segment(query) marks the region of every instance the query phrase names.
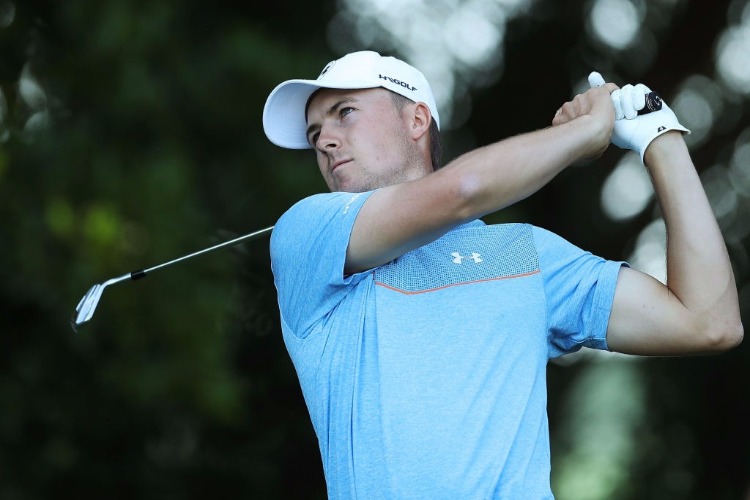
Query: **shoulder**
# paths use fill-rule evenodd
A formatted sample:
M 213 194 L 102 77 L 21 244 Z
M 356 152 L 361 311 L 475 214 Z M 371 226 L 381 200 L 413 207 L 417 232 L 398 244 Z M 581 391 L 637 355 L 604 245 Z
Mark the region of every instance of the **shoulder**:
M 297 202 L 284 213 L 278 220 L 277 225 L 284 225 L 290 222 L 299 222 L 300 220 L 313 219 L 324 217 L 329 218 L 339 216 L 346 216 L 350 210 L 358 207 L 372 192 L 360 193 L 354 193 L 336 192 L 334 193 L 321 193 L 309 196 Z
M 359 193 L 336 192 L 315 194 L 298 201 L 281 216 L 275 225 L 271 238 L 271 252 L 273 256 L 288 252 L 291 247 L 309 251 L 311 247 L 319 247 L 337 244 L 341 240 L 345 248 L 355 219 L 360 208 L 371 192 Z

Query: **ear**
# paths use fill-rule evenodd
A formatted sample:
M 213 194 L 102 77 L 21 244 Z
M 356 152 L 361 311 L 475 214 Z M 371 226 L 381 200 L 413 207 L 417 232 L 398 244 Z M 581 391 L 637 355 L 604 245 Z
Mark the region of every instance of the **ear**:
M 412 138 L 416 141 L 420 140 L 423 137 L 429 137 L 429 132 L 431 120 L 431 113 L 427 105 L 421 102 L 416 102 L 413 107 L 413 112 L 411 116 L 411 128 Z

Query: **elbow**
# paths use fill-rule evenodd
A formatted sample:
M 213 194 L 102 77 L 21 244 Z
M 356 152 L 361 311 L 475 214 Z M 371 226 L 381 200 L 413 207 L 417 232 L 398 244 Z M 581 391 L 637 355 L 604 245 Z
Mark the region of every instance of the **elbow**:
M 744 329 L 741 320 L 737 319 L 737 321 L 730 321 L 723 325 L 715 325 L 703 335 L 705 342 L 707 352 L 723 352 L 734 348 L 740 345 L 744 337 Z
M 472 219 L 482 215 L 481 202 L 483 191 L 483 187 L 478 175 L 466 172 L 455 171 L 457 177 L 452 185 L 456 187 L 453 193 L 454 197 L 454 211 L 461 221 Z
M 692 320 L 690 329 L 706 353 L 717 353 L 727 351 L 740 345 L 744 337 L 744 329 L 739 304 L 736 293 L 726 294 L 727 300 L 723 300 L 716 303 L 711 307 L 695 312 L 691 315 Z M 730 290 L 734 292 L 734 287 Z
M 456 214 L 463 221 L 471 220 L 497 210 L 508 204 L 501 201 L 505 198 L 505 194 L 498 188 L 495 193 L 487 189 L 487 184 L 480 175 L 469 170 L 457 169 L 454 172 L 456 177 L 452 185 L 454 186 L 453 197 L 455 203 L 454 208 Z
M 739 318 L 736 323 L 734 328 L 725 335 L 724 344 L 726 350 L 731 349 L 738 346 L 742 343 L 744 336 L 744 328 L 742 323 Z

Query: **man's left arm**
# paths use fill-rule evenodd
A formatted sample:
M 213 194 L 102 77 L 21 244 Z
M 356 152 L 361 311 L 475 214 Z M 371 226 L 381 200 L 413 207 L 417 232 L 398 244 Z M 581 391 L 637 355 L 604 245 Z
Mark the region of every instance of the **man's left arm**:
M 625 353 L 647 355 L 677 355 L 713 352 L 732 348 L 741 342 L 743 335 L 736 285 L 731 264 L 722 235 L 684 141 L 680 132 L 670 130 L 648 144 L 643 159 L 650 173 L 667 229 L 667 280 L 665 284 L 641 272 L 626 267 L 620 271 L 607 333 L 607 343 L 610 350 Z

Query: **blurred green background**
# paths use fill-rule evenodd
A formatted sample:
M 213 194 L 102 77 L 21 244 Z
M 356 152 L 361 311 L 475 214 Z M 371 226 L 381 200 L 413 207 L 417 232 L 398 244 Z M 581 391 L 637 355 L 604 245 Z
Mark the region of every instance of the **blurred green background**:
M 0 333 L 0 499 L 101 498 L 325 498 L 325 486 L 316 440 L 280 332 L 266 240 L 250 242 L 165 269 L 144 280 L 108 287 L 92 321 L 74 335 L 68 323 L 74 308 L 89 286 L 270 225 L 299 198 L 326 190 L 309 152 L 277 149 L 264 136 L 260 119 L 266 95 L 283 79 L 316 76 L 327 61 L 366 47 L 399 56 L 422 68 L 432 83 L 442 114 L 446 161 L 473 147 L 548 125 L 557 108 L 585 86 L 586 75 L 595 68 L 617 84 L 643 82 L 658 90 L 693 132 L 688 142 L 730 249 L 740 290 L 744 319 L 749 313 L 750 87 L 750 3 L 685 0 L 436 0 L 352 0 L 304 2 L 0 0 Z M 646 359 L 586 351 L 550 364 L 549 377 L 554 489 L 559 499 L 745 499 L 750 497 L 749 348 L 747 343 L 729 353 L 707 357 Z M 612 148 L 598 161 L 570 168 L 535 196 L 487 220 L 532 222 L 557 232 L 583 248 L 612 259 L 623 259 L 663 280 L 664 230 L 647 177 L 634 155 Z

